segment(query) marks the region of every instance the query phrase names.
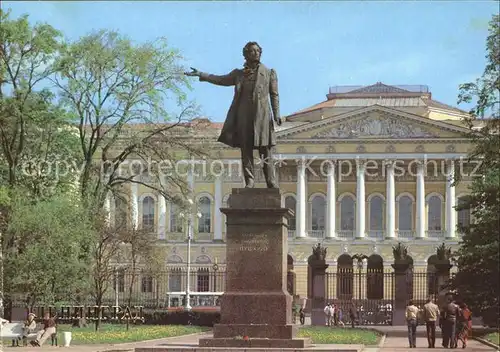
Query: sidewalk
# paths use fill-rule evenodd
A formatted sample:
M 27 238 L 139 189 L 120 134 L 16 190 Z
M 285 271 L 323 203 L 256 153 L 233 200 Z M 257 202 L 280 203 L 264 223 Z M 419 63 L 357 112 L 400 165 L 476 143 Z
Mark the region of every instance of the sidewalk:
M 386 339 L 381 351 L 393 351 L 397 352 L 410 351 L 420 352 L 427 351 L 450 351 L 450 349 L 446 349 L 441 346 L 442 339 L 441 336 L 441 332 L 437 328 L 436 335 L 436 348 L 432 349 L 429 349 L 425 332 L 425 327 L 419 327 L 417 330 L 417 340 L 416 344 L 417 348 L 413 349 L 409 349 L 409 345 L 407 335 L 407 328 L 403 326 L 388 326 L 386 327 L 376 327 L 376 329 L 385 332 L 387 335 Z M 467 348 L 463 351 L 497 351 L 496 349 L 485 345 L 477 341 L 470 339 L 467 344 Z M 454 351 L 462 350 L 460 342 L 458 348 Z

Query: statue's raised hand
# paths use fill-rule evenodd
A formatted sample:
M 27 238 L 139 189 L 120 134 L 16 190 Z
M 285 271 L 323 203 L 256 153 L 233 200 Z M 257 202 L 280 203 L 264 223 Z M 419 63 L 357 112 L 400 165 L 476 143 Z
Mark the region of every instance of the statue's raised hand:
M 187 76 L 194 76 L 199 77 L 201 73 L 201 72 L 196 69 L 192 67 L 189 68 L 191 68 L 191 72 L 185 72 L 184 74 Z

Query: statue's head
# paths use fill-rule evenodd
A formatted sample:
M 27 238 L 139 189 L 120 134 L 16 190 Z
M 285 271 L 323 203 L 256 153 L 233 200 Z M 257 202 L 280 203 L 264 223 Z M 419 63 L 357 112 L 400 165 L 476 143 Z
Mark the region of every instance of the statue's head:
M 262 54 L 262 49 L 258 43 L 256 42 L 249 42 L 244 46 L 243 51 L 243 55 L 246 61 L 252 62 L 259 62 Z

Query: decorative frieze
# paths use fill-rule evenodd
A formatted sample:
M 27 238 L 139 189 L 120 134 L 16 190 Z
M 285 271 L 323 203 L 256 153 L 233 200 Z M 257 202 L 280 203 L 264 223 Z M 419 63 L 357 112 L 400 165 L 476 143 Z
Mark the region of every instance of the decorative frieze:
M 363 118 L 343 123 L 322 131 L 313 136 L 313 138 L 353 138 L 368 137 L 391 138 L 419 138 L 438 137 L 436 133 L 417 124 L 411 123 L 409 121 L 400 119 L 386 115 L 380 115 L 367 118 Z

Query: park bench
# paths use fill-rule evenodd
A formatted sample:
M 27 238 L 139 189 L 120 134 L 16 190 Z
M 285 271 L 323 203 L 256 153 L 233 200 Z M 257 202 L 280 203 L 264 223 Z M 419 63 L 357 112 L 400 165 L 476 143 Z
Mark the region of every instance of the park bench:
M 13 322 L 11 323 L 7 323 L 1 326 L 0 331 L 0 339 L 11 339 L 13 345 L 17 345 L 20 339 L 22 339 L 23 332 L 23 328 L 24 322 Z M 51 335 L 51 344 L 57 346 L 57 334 L 55 333 Z M 36 339 L 37 334 L 36 332 L 28 333 L 27 340 L 32 340 Z

